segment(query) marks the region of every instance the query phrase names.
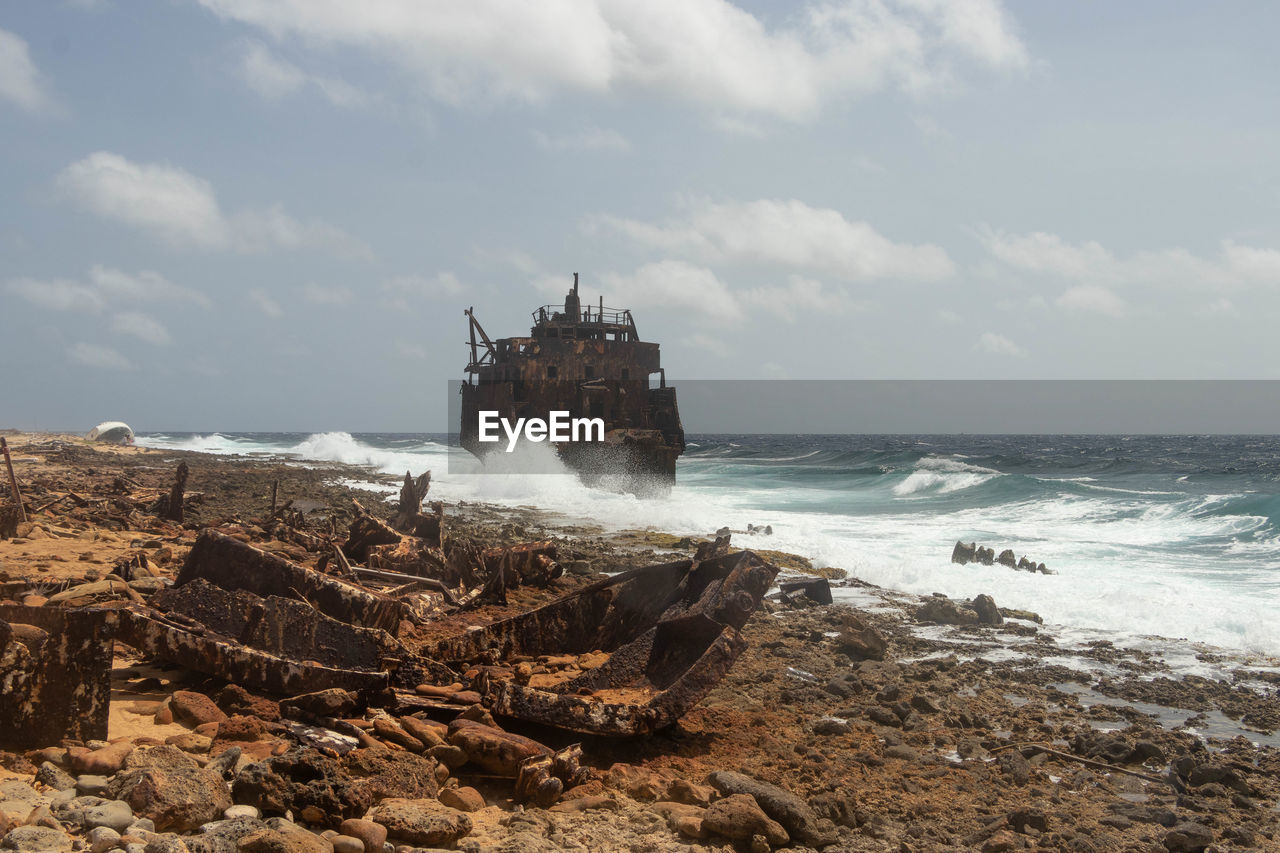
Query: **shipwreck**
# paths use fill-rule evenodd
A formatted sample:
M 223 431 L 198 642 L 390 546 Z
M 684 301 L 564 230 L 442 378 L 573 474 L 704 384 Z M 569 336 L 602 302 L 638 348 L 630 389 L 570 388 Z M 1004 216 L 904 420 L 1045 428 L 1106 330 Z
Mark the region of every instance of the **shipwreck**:
M 482 441 L 478 426 L 481 412 L 492 412 L 513 422 L 519 418 L 549 420 L 553 412 L 603 422 L 602 440 L 589 440 L 584 436 L 554 444 L 559 457 L 589 485 L 611 480 L 625 490 L 639 494 L 664 493 L 674 484 L 676 461 L 686 447 L 674 388 L 667 385 L 657 342 L 641 341 L 631 310 L 605 308 L 602 296 L 598 306 L 582 305 L 577 273 L 563 305 L 544 305 L 533 312 L 534 323 L 528 336 L 491 339 L 469 308 L 466 312 L 470 328 L 470 360 L 465 369 L 468 377 L 461 387 L 460 445 L 481 459 L 501 446 Z

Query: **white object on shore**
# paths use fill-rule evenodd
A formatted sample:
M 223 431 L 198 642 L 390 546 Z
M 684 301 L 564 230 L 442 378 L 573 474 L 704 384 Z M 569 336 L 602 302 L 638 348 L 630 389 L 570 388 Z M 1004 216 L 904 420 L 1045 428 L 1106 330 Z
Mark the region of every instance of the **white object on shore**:
M 134 432 L 126 423 L 118 421 L 109 421 L 98 424 L 86 435 L 87 439 L 101 442 L 124 445 L 133 444 L 134 440 Z

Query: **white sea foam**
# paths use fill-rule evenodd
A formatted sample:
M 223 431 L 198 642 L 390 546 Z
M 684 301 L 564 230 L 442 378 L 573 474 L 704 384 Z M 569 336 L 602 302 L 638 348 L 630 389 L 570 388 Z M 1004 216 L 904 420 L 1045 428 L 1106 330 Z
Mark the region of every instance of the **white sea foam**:
M 976 486 L 1000 476 L 1001 472 L 963 462 L 953 458 L 931 456 L 920 459 L 911 474 L 893 488 L 894 494 L 900 497 L 916 496 L 925 493 L 945 494 Z

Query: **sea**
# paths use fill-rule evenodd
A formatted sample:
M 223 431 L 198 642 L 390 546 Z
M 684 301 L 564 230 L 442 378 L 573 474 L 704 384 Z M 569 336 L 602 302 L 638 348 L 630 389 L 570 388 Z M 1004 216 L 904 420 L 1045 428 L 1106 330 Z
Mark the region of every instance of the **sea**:
M 431 498 L 542 508 L 569 524 L 593 524 L 611 530 L 647 528 L 704 537 L 725 526 L 738 531 L 769 525 L 773 534 L 735 535 L 735 544 L 793 552 L 890 590 L 967 598 L 986 592 L 1001 606 L 1035 611 L 1058 636 L 1081 644 L 1100 640 L 1156 650 L 1184 649 L 1189 661 L 1222 648 L 1275 665 L 1280 652 L 1280 436 L 851 435 L 690 435 L 669 497 L 645 498 L 581 484 L 544 445 L 531 447 L 519 466 L 497 453 L 487 468 L 472 460 L 460 464 L 445 435 L 318 433 L 140 433 L 136 442 L 143 446 L 278 458 L 300 464 L 316 461 L 349 463 L 392 475 L 432 470 Z M 1045 563 L 1051 575 L 949 561 L 956 541 L 973 542 Z M 392 487 L 373 487 L 391 497 Z

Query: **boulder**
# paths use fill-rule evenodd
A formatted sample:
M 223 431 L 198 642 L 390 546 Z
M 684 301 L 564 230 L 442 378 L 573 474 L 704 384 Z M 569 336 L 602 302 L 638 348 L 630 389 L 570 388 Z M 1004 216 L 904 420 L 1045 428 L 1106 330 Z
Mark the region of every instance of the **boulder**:
M 229 684 L 217 694 L 216 703 L 228 716 L 245 715 L 256 717 L 266 722 L 280 720 L 280 706 L 278 702 L 251 694 L 238 684 Z
M 1006 549 L 999 554 L 996 558 L 996 562 L 1007 567 L 1016 567 L 1016 558 L 1013 551 L 1010 549 Z
M 134 821 L 134 814 L 129 804 L 118 800 L 114 800 L 85 809 L 83 819 L 83 824 L 86 829 L 92 829 L 98 827 L 106 827 L 122 834 Z
M 1199 823 L 1188 821 L 1176 825 L 1165 835 L 1163 842 L 1166 849 L 1172 853 L 1199 853 L 1214 842 L 1214 834 L 1211 829 Z
M 534 740 L 466 720 L 455 720 L 448 737 L 449 744 L 459 747 L 466 753 L 469 762 L 495 775 L 514 778 L 518 775 L 521 763 L 527 759 L 552 755 L 552 750 Z
M 40 826 L 21 826 L 9 831 L 0 841 L 0 849 L 25 853 L 65 853 L 72 850 L 72 839 L 61 830 Z
M 735 771 L 721 770 L 713 772 L 706 781 L 722 793 L 728 795 L 749 794 L 768 816 L 777 821 L 795 838 L 817 846 L 833 843 L 834 839 L 834 827 L 828 822 L 822 821 L 810 806 L 798 796 L 782 788 Z
M 153 768 L 169 770 L 183 768 L 196 768 L 200 766 L 198 762 L 177 746 L 166 744 L 157 746 L 140 748 L 131 753 L 124 761 L 124 769 L 128 770 L 148 768 Z
M 225 809 L 232 804 L 224 781 L 217 775 L 203 768 L 178 767 L 174 768 L 146 767 L 124 771 L 113 779 L 108 789 L 112 796 L 129 804 L 134 813 L 152 819 L 159 831 L 191 831 L 220 817 Z
M 264 815 L 284 815 L 287 811 L 300 816 L 313 809 L 321 815 L 320 822 L 336 825 L 346 818 L 361 816 L 373 800 L 365 786 L 352 779 L 335 760 L 309 749 L 294 749 L 280 756 L 273 757 L 244 767 L 236 777 L 231 790 L 236 802 L 256 806 Z
M 460 838 L 471 832 L 472 822 L 468 815 L 434 800 L 414 800 L 399 798 L 390 798 L 384 800 L 368 813 L 367 819 L 377 822 L 386 828 L 389 836 L 416 845 L 436 847 L 451 847 Z
M 363 787 L 371 803 L 375 803 L 387 797 L 420 798 L 435 797 L 439 789 L 436 779 L 437 761 L 430 757 L 388 750 L 358 749 L 352 751 L 341 759 L 341 768 Z
M 1003 618 L 992 597 L 986 594 L 980 594 L 973 599 L 971 603 L 972 610 L 976 613 L 980 624 L 991 625 L 1003 625 Z
M 86 774 L 108 776 L 113 775 L 120 770 L 124 761 L 134 749 L 134 744 L 129 741 L 122 741 L 85 753 L 80 753 L 72 759 L 71 764 L 73 771 L 79 774 Z
M 972 543 L 967 545 L 962 542 L 957 541 L 954 547 L 950 562 L 957 564 L 964 565 L 970 562 L 974 561 L 977 549 L 976 543 Z
M 176 722 L 192 727 L 207 723 L 219 723 L 228 717 L 207 695 L 191 691 L 177 691 L 170 696 L 169 707 Z
M 191 853 L 237 853 L 239 840 L 244 837 L 269 827 L 264 821 L 251 818 L 237 818 L 215 821 L 201 826 L 199 835 L 186 839 L 186 846 Z
M 755 835 L 762 835 L 773 848 L 789 843 L 789 835 L 781 824 L 769 818 L 749 794 L 733 794 L 717 801 L 707 808 L 703 816 L 702 825 L 705 830 L 736 841 L 751 841 Z
M 932 622 L 945 625 L 970 625 L 979 623 L 979 617 L 975 611 L 967 607 L 962 607 L 955 602 L 940 594 L 935 594 L 930 598 L 925 600 L 916 610 L 916 620 L 924 622 Z

